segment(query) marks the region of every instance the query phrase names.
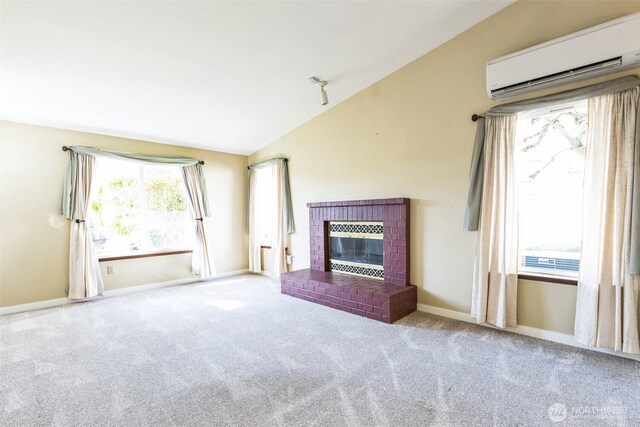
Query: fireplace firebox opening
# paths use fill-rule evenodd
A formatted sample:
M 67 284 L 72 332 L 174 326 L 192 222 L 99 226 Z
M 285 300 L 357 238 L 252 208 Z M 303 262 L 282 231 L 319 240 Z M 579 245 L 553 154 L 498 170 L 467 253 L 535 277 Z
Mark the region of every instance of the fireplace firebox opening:
M 383 223 L 371 221 L 366 222 L 358 221 L 330 221 L 329 226 L 330 254 L 330 265 L 331 271 L 384 280 L 384 274 L 383 259 L 384 255 L 383 246 Z

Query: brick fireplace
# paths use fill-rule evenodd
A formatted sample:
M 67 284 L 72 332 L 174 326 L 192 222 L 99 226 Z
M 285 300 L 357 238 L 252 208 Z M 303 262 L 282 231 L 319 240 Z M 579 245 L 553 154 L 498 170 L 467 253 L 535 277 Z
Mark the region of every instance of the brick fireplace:
M 281 276 L 281 289 L 282 293 L 359 315 L 386 322 L 391 323 L 415 311 L 417 303 L 417 294 L 415 286 L 409 284 L 409 215 L 410 199 L 406 198 L 326 202 L 309 203 L 310 252 L 311 268 L 286 273 Z M 383 227 L 383 245 L 382 266 L 384 273 L 383 279 L 354 275 L 341 272 L 331 271 L 330 224 L 338 221 L 342 223 L 354 222 L 381 222 Z

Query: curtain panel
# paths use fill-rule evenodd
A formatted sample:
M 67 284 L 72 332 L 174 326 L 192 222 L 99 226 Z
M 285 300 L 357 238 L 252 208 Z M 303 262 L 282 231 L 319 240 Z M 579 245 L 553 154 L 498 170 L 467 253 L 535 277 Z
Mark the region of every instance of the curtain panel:
M 288 189 L 284 186 L 288 186 L 287 167 L 287 162 L 277 162 L 273 167 L 273 192 L 275 199 L 275 211 L 272 220 L 271 231 L 272 229 L 272 249 L 271 254 L 272 258 L 273 274 L 275 278 L 279 279 L 281 274 L 287 270 L 286 263 L 286 256 L 285 251 L 289 220 L 287 212 L 291 205 L 287 203 L 287 195 Z
M 463 228 L 472 231 L 477 231 L 479 227 L 481 206 L 483 190 L 482 188 L 484 179 L 484 168 L 485 124 L 486 120 L 485 117 L 480 117 L 477 122 L 477 127 L 471 163 L 466 202 L 463 220 Z
M 516 326 L 518 247 L 518 223 L 514 155 L 516 115 L 486 118 L 486 135 L 484 147 L 484 158 L 482 200 L 479 222 L 479 232 L 474 263 L 471 315 L 480 323 L 488 323 L 501 328 Z
M 70 228 L 69 279 L 68 298 L 76 300 L 80 300 L 102 295 L 104 290 L 103 282 L 100 271 L 99 262 L 93 242 L 90 228 L 86 220 L 86 216 L 88 209 L 95 161 L 95 157 L 71 151 L 65 175 L 63 202 L 61 208 L 61 214 L 71 221 Z
M 248 168 L 250 177 L 252 171 L 259 168 L 270 167 L 283 162 L 283 172 L 279 178 L 282 181 L 280 185 L 283 189 L 283 202 L 284 215 L 286 219 L 286 223 L 285 225 L 287 234 L 291 234 L 295 232 L 295 225 L 293 213 L 288 166 L 288 159 L 284 158 L 276 158 L 250 165 Z M 248 203 L 247 207 L 246 224 L 247 231 L 249 233 L 251 216 L 250 213 L 250 207 Z M 249 194 L 251 194 L 251 179 L 249 179 Z
M 289 181 L 288 166 L 287 159 L 277 158 L 249 166 L 249 184 L 247 212 L 247 227 L 249 234 L 249 262 L 250 272 L 262 272 L 261 259 L 261 247 L 260 236 L 266 232 L 270 233 L 271 241 L 271 264 L 273 268 L 272 275 L 278 279 L 281 273 L 286 271 L 286 254 L 285 254 L 287 235 L 295 231 Z M 262 230 L 258 216 L 266 209 L 271 209 L 271 223 L 265 226 L 270 230 Z M 268 206 L 260 206 L 260 196 L 259 191 L 266 191 L 273 202 Z M 259 172 L 270 173 L 270 187 L 266 188 L 259 181 Z
M 258 208 L 257 173 L 255 169 L 249 169 L 249 194 L 248 207 L 249 211 L 247 216 L 249 237 L 249 268 L 251 272 L 258 273 L 262 272 L 261 259 L 261 249 L 259 223 L 256 219 L 258 214 Z
M 636 141 L 639 130 L 637 119 L 640 108 L 640 86 L 626 91 L 590 98 L 588 102 L 588 122 L 583 210 L 582 250 L 579 277 L 575 324 L 575 340 L 583 345 L 605 347 L 629 353 L 640 353 L 638 334 L 638 277 L 629 271 L 629 253 L 632 225 L 634 186 L 638 178 L 638 152 L 640 148 Z
M 189 198 L 190 205 L 195 225 L 196 246 L 194 248 L 192 258 L 192 272 L 199 275 L 201 279 L 209 278 L 215 275 L 216 271 L 213 256 L 213 249 L 208 236 L 205 220 L 210 214 L 208 204 L 206 186 L 201 164 L 197 163 L 192 165 L 182 167 L 182 171 L 183 177 Z

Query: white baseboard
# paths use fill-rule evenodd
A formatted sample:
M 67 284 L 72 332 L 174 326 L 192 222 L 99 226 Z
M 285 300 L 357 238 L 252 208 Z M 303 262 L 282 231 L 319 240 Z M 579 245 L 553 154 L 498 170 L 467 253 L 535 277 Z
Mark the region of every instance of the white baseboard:
M 440 316 L 469 323 L 476 323 L 475 319 L 472 318 L 470 314 L 438 307 L 422 304 L 417 304 L 417 310 L 423 312 Z
M 181 279 L 122 288 L 110 290 L 105 290 L 103 297 L 110 297 L 122 295 L 166 287 L 184 285 L 204 281 L 214 280 L 248 273 L 249 269 L 244 269 L 228 272 L 220 273 L 210 278 L 202 280 L 198 277 Z M 4 307 L 0 307 L 0 315 L 11 314 L 34 310 L 49 308 L 82 301 L 73 300 L 66 298 L 59 298 L 54 299 Z
M 249 269 L 240 269 L 242 270 L 238 270 L 227 272 L 217 274 L 210 279 L 206 279 L 209 280 L 216 280 L 222 278 L 251 273 Z
M 163 282 L 154 283 L 127 287 L 110 290 L 105 290 L 102 297 L 110 297 L 129 294 L 134 293 L 167 287 L 176 286 L 200 282 L 202 280 L 198 278 L 187 278 L 183 279 L 179 279 Z
M 24 304 L 2 307 L 0 307 L 0 315 L 11 314 L 34 310 L 44 309 L 76 302 L 67 298 L 58 298 L 54 299 Z
M 442 308 L 423 304 L 418 304 L 418 311 L 432 314 L 477 325 L 505 331 L 517 334 L 541 339 L 571 346 L 599 352 L 635 360 L 640 362 L 640 355 L 634 355 L 615 351 L 599 347 L 588 347 L 576 342 L 572 335 L 525 326 L 521 325 L 504 329 L 500 329 L 488 324 L 479 324 L 470 314 Z

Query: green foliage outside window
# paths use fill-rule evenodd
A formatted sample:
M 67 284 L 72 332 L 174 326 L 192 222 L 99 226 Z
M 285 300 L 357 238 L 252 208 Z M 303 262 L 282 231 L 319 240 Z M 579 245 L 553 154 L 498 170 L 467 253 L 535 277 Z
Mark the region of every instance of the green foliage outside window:
M 179 168 L 153 165 L 143 165 L 127 162 L 100 159 L 94 183 L 95 187 L 90 200 L 90 221 L 95 245 L 99 254 L 124 254 L 136 251 L 154 251 L 190 247 L 193 235 L 193 221 L 189 212 L 187 195 Z
M 118 236 L 130 236 L 138 223 L 138 216 L 140 211 L 139 200 L 139 191 L 137 182 L 134 178 L 126 177 L 118 177 L 108 182 L 108 191 L 101 185 L 98 189 L 90 207 L 96 215 L 102 228 L 107 223 Z M 180 179 L 154 178 L 145 184 L 147 209 L 156 212 L 184 212 L 187 208 L 186 201 L 183 196 Z M 111 211 L 112 218 L 107 218 L 108 214 L 104 209 L 105 204 L 114 207 Z
M 181 189 L 181 181 L 178 179 L 156 178 L 146 184 L 145 189 L 147 197 L 147 209 L 159 212 L 164 212 L 185 211 L 187 208 L 186 202 L 183 197 Z

